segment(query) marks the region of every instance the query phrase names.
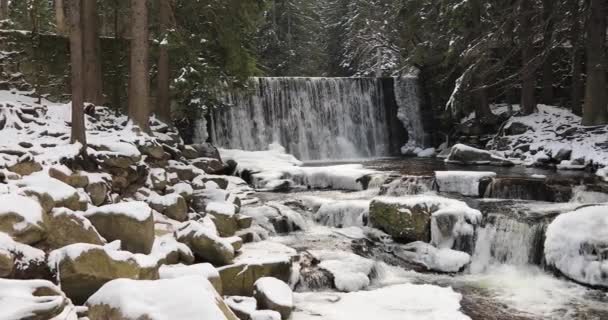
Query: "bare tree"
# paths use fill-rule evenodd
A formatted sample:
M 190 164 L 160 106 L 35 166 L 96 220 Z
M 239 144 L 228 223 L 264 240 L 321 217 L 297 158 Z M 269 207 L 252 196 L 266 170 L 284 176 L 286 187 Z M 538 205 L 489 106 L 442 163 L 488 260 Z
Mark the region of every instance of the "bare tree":
M 553 87 L 554 83 L 554 75 L 553 68 L 554 60 L 553 40 L 555 28 L 555 12 L 554 4 L 555 0 L 542 0 L 543 10 L 543 24 L 544 22 L 543 42 L 544 50 L 546 50 L 545 57 L 542 67 L 542 88 L 541 99 L 544 104 L 552 105 L 554 101 L 554 91 Z
M 583 56 L 582 41 L 584 37 L 580 34 L 581 30 L 580 0 L 569 0 L 570 4 L 569 8 L 571 12 L 572 25 L 570 35 L 570 42 L 572 43 L 571 60 L 571 78 L 572 78 L 570 98 L 571 109 L 574 114 L 578 115 L 582 115 L 583 80 L 582 78 L 583 68 Z
M 83 86 L 83 57 L 81 9 L 81 0 L 70 0 L 70 48 L 71 70 L 72 107 L 71 134 L 71 143 L 82 143 L 83 153 L 86 149 L 86 138 L 84 117 Z
M 145 132 L 149 132 L 149 120 L 150 110 L 148 101 L 149 95 L 148 53 L 148 36 L 149 32 L 148 21 L 148 4 L 147 0 L 131 0 L 132 21 L 131 25 L 132 34 L 130 60 L 129 104 L 129 118 Z
M 100 52 L 100 43 L 98 27 L 97 0 L 82 0 L 83 43 L 84 75 L 84 101 L 100 106 L 103 103 L 102 78 Z
M 608 123 L 608 101 L 606 73 L 606 59 L 605 48 L 607 20 L 607 7 L 606 0 L 587 0 L 589 11 L 588 15 L 586 47 L 587 55 L 587 77 L 582 125 L 599 125 Z
M 9 18 L 9 4 L 8 0 L 0 0 L 0 20 L 5 20 Z
M 533 4 L 533 0 L 519 0 L 519 18 L 520 22 L 519 27 L 519 35 L 521 43 L 522 68 L 521 77 L 522 84 L 521 93 L 521 106 L 524 114 L 530 114 L 536 111 L 535 88 L 536 83 L 535 76 L 535 56 L 534 52 L 532 22 L 534 13 Z
M 161 41 L 159 46 L 158 69 L 158 77 L 157 82 L 158 86 L 157 93 L 157 100 L 156 113 L 159 118 L 167 124 L 171 124 L 171 116 L 169 92 L 170 88 L 170 80 L 169 55 L 167 45 L 168 29 L 169 31 L 171 6 L 170 0 L 159 0 L 159 19 L 160 37 Z

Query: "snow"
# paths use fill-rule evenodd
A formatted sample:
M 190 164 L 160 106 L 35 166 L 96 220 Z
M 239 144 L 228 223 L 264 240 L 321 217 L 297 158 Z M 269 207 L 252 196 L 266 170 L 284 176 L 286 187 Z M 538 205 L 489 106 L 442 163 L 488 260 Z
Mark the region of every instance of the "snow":
M 589 204 L 608 203 L 608 194 L 606 193 L 594 191 L 587 190 L 586 186 L 578 186 L 573 188 L 573 194 L 570 202 L 574 203 Z
M 261 190 L 273 190 L 286 183 L 289 187 L 302 186 L 320 189 L 329 188 L 351 190 L 362 190 L 363 186 L 358 180 L 368 175 L 377 174 L 374 170 L 365 169 L 363 165 L 357 164 L 316 167 L 302 167 L 303 163 L 293 156 L 286 153 L 284 147 L 274 144 L 266 151 L 251 151 L 219 149 L 223 160 L 233 159 L 238 163 L 237 171 L 241 173 L 245 171 L 251 172 L 254 187 Z
M 488 178 L 492 178 L 496 176 L 496 172 L 466 171 L 436 171 L 435 174 L 436 181 L 441 192 L 458 193 L 465 196 L 480 196 L 479 187 L 480 180 Z
M 256 299 L 252 297 L 234 296 L 230 296 L 225 298 L 226 304 L 233 310 L 238 311 L 245 314 L 250 314 L 257 310 L 257 303 Z
M 11 320 L 35 318 L 41 312 L 57 310 L 62 310 L 67 303 L 67 298 L 61 292 L 59 288 L 49 281 L 43 280 L 18 280 L 0 279 L 0 319 Z M 58 294 L 55 295 L 41 296 L 33 294 L 40 288 L 49 288 Z M 67 316 L 63 318 L 58 317 L 54 319 L 75 319 L 75 314 L 67 312 L 62 315 Z M 66 309 L 70 309 L 74 306 L 65 306 Z
M 179 252 L 184 255 L 193 256 L 191 249 L 186 245 L 177 241 L 172 234 L 167 234 L 162 236 L 155 238 L 152 249 L 150 255 L 158 257 L 163 257 L 172 252 Z
M 421 320 L 471 320 L 468 316 L 464 315 L 460 310 L 461 295 L 450 288 L 446 288 L 430 285 L 402 284 L 369 291 L 363 291 L 347 293 L 295 293 L 296 309 L 292 316 L 291 320 L 314 320 L 318 319 L 329 320 L 367 320 L 371 319 L 394 320 L 412 319 Z
M 14 241 L 12 237 L 5 233 L 0 232 L 0 250 L 7 251 L 14 254 L 17 258 L 16 265 L 17 269 L 26 269 L 30 263 L 41 264 L 45 262 L 46 258 L 45 252 L 39 249 Z
M 288 285 L 284 282 L 276 278 L 270 277 L 262 277 L 256 281 L 254 285 L 255 291 L 260 292 L 269 300 L 278 305 L 291 308 L 293 307 L 293 295 L 292 291 Z
M 606 182 L 608 182 L 608 167 L 605 167 L 598 170 L 597 169 L 596 175 L 598 176 Z
M 369 286 L 371 282 L 370 278 L 376 265 L 375 261 L 367 259 L 353 253 L 342 251 L 320 250 L 310 250 L 309 253 L 320 261 L 319 267 L 320 267 L 332 273 L 334 277 L 334 283 L 337 289 L 344 292 L 350 292 L 362 290 Z
M 180 264 L 176 265 L 164 265 L 159 268 L 159 273 L 160 279 L 170 279 L 182 277 L 195 276 L 202 276 L 208 279 L 213 279 L 211 278 L 219 279 L 220 275 L 217 269 L 212 265 L 208 263 L 199 263 L 201 264 L 189 265 Z
M 257 311 L 253 311 L 250 315 L 250 320 L 281 320 L 281 314 L 276 311 L 270 310 L 255 310 Z
M 96 215 L 123 215 L 135 219 L 135 220 L 143 222 L 152 217 L 152 210 L 145 202 L 135 201 L 125 202 L 107 205 L 100 207 L 88 209 L 84 214 L 85 217 L 88 217 Z
M 234 253 L 234 248 L 228 238 L 223 238 L 219 236 L 214 224 L 210 219 L 206 219 L 202 221 L 188 221 L 181 224 L 178 229 L 175 233 L 175 237 L 179 239 L 185 237 L 194 237 L 194 238 L 203 236 L 212 240 L 217 244 L 222 246 L 224 252 L 230 252 Z
M 201 276 L 197 277 L 192 276 L 172 279 L 165 279 L 150 281 L 119 279 L 108 282 L 103 286 L 92 296 L 87 301 L 87 305 L 106 305 L 119 310 L 125 316 L 131 319 L 142 318 L 146 317 L 152 320 L 177 319 L 187 320 L 193 319 L 223 320 L 227 318 L 217 304 L 221 298 L 208 280 Z
M 292 258 L 297 255 L 296 250 L 277 242 L 267 240 L 263 241 L 244 244 L 241 249 L 241 254 L 234 259 L 235 264 L 259 264 L 279 262 L 290 262 Z
M 603 252 L 608 244 L 608 206 L 590 206 L 560 215 L 547 227 L 544 252 L 547 264 L 555 267 L 568 277 L 577 281 L 587 284 L 608 287 L 608 280 L 605 276 L 608 272 L 608 263 Z
M 466 253 L 445 248 L 441 249 L 438 249 L 429 244 L 418 241 L 406 245 L 402 247 L 405 251 L 401 251 L 396 255 L 403 255 L 407 256 L 412 260 L 425 266 L 430 270 L 450 273 L 451 272 L 458 272 L 463 269 L 466 265 L 470 263 L 471 259 L 470 255 Z
M 16 214 L 24 220 L 22 222 L 28 224 L 37 225 L 42 224 L 42 218 L 43 210 L 38 201 L 31 198 L 13 194 L 8 194 L 4 195 L 0 195 L 0 202 L 1 206 L 0 211 L 0 216 L 12 213 Z M 14 226 L 24 225 L 23 223 L 19 223 Z

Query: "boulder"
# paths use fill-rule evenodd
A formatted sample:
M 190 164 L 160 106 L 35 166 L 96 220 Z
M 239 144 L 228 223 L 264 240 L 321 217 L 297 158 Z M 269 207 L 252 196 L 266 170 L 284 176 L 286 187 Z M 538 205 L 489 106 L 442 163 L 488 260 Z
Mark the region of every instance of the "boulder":
M 81 214 L 64 208 L 54 209 L 48 216 L 46 223 L 48 230 L 47 236 L 44 242 L 46 247 L 52 249 L 57 249 L 71 244 L 80 243 L 86 243 L 98 245 L 102 245 L 106 242 L 99 234 L 88 219 Z
M 243 244 L 243 239 L 240 237 L 238 236 L 228 237 L 227 239 L 231 244 L 235 252 L 240 250 L 242 248 Z
M 226 202 L 222 202 L 212 201 L 207 204 L 205 210 L 208 214 L 212 216 L 220 236 L 225 237 L 230 237 L 234 236 L 237 230 L 239 229 L 237 220 L 235 215 L 236 213 L 236 208 L 233 204 Z
M 41 280 L 16 280 L 0 279 L 0 305 L 4 306 L 0 311 L 0 318 L 5 319 L 22 319 L 37 320 L 60 319 L 76 319 L 74 307 L 59 287 L 49 281 Z
M 90 198 L 93 205 L 97 206 L 101 206 L 106 202 L 108 191 L 108 184 L 102 181 L 99 181 L 88 184 L 85 190 L 88 194 Z
M 198 319 L 221 320 L 239 320 L 229 308 L 207 279 L 201 276 L 191 276 L 171 279 L 164 279 L 153 281 L 136 281 L 128 279 L 120 279 L 109 282 L 102 287 L 92 296 L 88 300 L 86 304 L 89 308 L 89 319 L 94 320 L 114 319 L 121 320 L 139 320 L 143 319 L 152 320 L 177 319 L 190 320 Z
M 42 166 L 38 163 L 32 160 L 27 160 L 8 167 L 8 170 L 12 172 L 16 173 L 20 175 L 25 176 L 32 174 L 32 173 L 42 171 Z
M 526 133 L 528 131 L 533 131 L 533 129 L 529 126 L 520 122 L 515 121 L 510 123 L 506 126 L 504 130 L 506 135 L 510 136 L 519 135 Z
M 18 181 L 17 180 L 17 185 L 26 191 L 40 195 L 44 193 L 48 194 L 53 199 L 55 207 L 65 207 L 75 211 L 83 209 L 83 204 L 77 190 L 73 187 L 57 179 L 50 177 L 44 173 L 41 172 L 32 174 Z
M 215 229 L 213 230 L 199 222 L 194 221 L 190 221 L 182 224 L 175 233 L 176 239 L 180 242 L 184 243 L 190 247 L 196 257 L 202 261 L 213 263 L 215 265 L 224 265 L 231 264 L 235 255 L 234 249 L 229 241 L 218 236 Z
M 251 320 L 251 314 L 256 311 L 257 307 L 257 303 L 256 299 L 252 297 L 236 296 L 230 296 L 225 298 L 226 303 L 239 319 L 244 320 Z M 280 313 L 279 315 L 279 320 L 280 320 Z
M 370 205 L 369 219 L 371 225 L 383 231 L 392 236 L 395 240 L 406 242 L 419 241 L 430 242 L 430 232 L 431 214 L 436 208 L 424 202 L 416 203 L 401 203 L 397 201 L 393 201 L 389 198 L 375 198 Z
M 155 238 L 155 239 L 151 255 L 158 259 L 159 263 L 165 265 L 184 264 L 189 265 L 195 262 L 195 258 L 192 252 L 188 246 L 177 241 L 171 233 Z
M 191 200 L 194 191 L 191 185 L 187 183 L 181 182 L 182 183 L 177 183 L 172 186 L 168 187 L 167 190 L 168 193 L 176 193 L 178 194 L 188 201 Z
M 153 143 L 146 143 L 145 145 L 139 146 L 138 147 L 139 151 L 143 154 L 149 157 L 154 159 L 161 160 L 165 158 L 165 153 L 164 149 L 161 144 Z
M 167 173 L 164 169 L 158 168 L 152 168 L 149 172 L 148 180 L 146 184 L 148 187 L 153 189 L 157 191 L 163 192 L 167 188 L 168 184 L 168 177 Z
M 0 232 L 5 232 L 17 241 L 26 244 L 33 244 L 42 240 L 46 234 L 46 229 L 43 223 L 43 209 L 39 203 L 32 198 L 13 194 L 0 195 Z
M 90 220 L 100 234 L 108 241 L 121 240 L 124 249 L 131 252 L 148 254 L 151 250 L 154 242 L 154 221 L 151 208 L 145 202 L 123 202 L 90 209 L 84 213 L 84 216 Z
M 72 173 L 68 168 L 64 168 L 56 166 L 49 168 L 48 173 L 50 177 L 54 178 L 63 182 L 75 188 L 85 188 L 89 184 L 89 180 L 87 176 Z
M 561 163 L 563 161 L 567 161 L 571 159 L 572 151 L 572 149 L 568 148 L 561 148 L 553 157 L 557 163 Z
M 224 190 L 216 189 L 204 189 L 202 190 L 197 190 L 193 192 L 191 207 L 196 212 L 205 212 L 208 204 L 212 202 L 225 202 L 229 199 L 230 193 Z
M 272 310 L 255 310 L 257 311 L 253 311 L 250 315 L 250 320 L 281 320 L 281 315 L 279 312 Z M 282 318 L 285 319 L 287 318 Z
M 201 144 L 196 144 L 185 146 L 183 151 L 186 158 L 190 159 L 201 158 L 201 157 L 206 158 L 211 158 L 221 160 L 219 152 L 217 148 L 213 145 L 209 143 L 203 143 Z
M 280 313 L 282 319 L 289 319 L 289 318 L 294 307 L 292 290 L 290 288 L 286 283 L 278 279 L 270 277 L 265 277 L 257 280 L 254 285 L 254 296 L 258 302 L 260 308 L 272 310 Z
M 465 145 L 461 144 L 457 144 L 452 147 L 451 151 L 446 160 L 446 162 L 466 165 L 472 165 L 487 164 L 499 166 L 510 166 L 515 165 L 511 161 L 501 157 L 495 155 L 488 151 L 475 148 Z
M 76 304 L 82 304 L 94 293 L 106 283 L 112 280 L 121 278 L 142 280 L 143 279 L 158 279 L 158 268 L 155 261 L 123 251 L 114 251 L 109 245 L 105 247 L 87 244 L 75 244 L 53 251 L 49 255 L 49 267 L 54 271 L 63 290 Z
M 5 249 L 0 249 L 0 278 L 7 278 L 12 274 L 15 262 L 15 258 L 13 253 Z
M 217 159 L 209 158 L 199 158 L 192 160 L 192 165 L 202 170 L 208 174 L 219 174 L 223 172 L 227 169 L 227 165 L 221 161 Z
M 236 218 L 239 230 L 240 229 L 245 229 L 250 228 L 253 222 L 253 217 L 251 217 L 246 215 L 242 215 L 238 214 Z
M 153 192 L 148 198 L 147 201 L 151 208 L 157 211 L 174 220 L 182 222 L 188 220 L 188 206 L 186 201 L 181 195 L 173 193 L 161 196 Z
M 190 165 L 185 164 L 177 161 L 171 160 L 167 168 L 166 167 L 167 172 L 177 174 L 180 180 L 187 181 L 191 181 L 199 174 L 194 171 L 199 169 Z
M 50 279 L 50 273 L 46 263 L 46 257 L 45 252 L 36 248 L 14 241 L 8 234 L 0 232 L 0 277 L 4 277 L 16 279 Z
M 278 243 L 269 241 L 262 241 L 253 243 L 245 244 L 241 250 L 241 254 L 236 258 L 234 264 L 218 268 L 222 280 L 222 284 L 224 295 L 241 296 L 252 296 L 254 291 L 254 285 L 257 280 L 264 277 L 273 277 L 281 280 L 285 282 L 289 281 L 291 273 L 292 260 L 298 253 L 293 249 Z

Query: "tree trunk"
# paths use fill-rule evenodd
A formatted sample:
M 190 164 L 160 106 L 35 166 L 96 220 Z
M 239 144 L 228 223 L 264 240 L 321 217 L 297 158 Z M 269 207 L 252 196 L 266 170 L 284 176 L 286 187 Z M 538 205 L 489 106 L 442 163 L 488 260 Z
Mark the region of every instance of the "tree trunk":
M 148 5 L 147 0 L 131 0 L 132 22 L 132 34 L 130 58 L 129 106 L 129 118 L 145 132 L 149 132 L 149 118 L 150 110 L 148 102 L 149 94 L 148 54 Z
M 66 19 L 64 4 L 64 0 L 55 0 L 54 5 L 56 24 L 58 34 L 66 34 L 69 32 L 69 28 L 67 24 Z
M 600 125 L 608 123 L 608 100 L 606 82 L 606 56 L 605 52 L 606 30 L 606 19 L 607 9 L 606 0 L 587 0 L 589 3 L 589 20 L 587 24 L 587 37 L 586 41 L 587 59 L 587 80 L 585 94 L 585 99 L 582 124 L 591 126 L 594 125 Z
M 169 0 L 159 0 L 159 25 L 161 38 L 161 42 L 159 46 L 158 69 L 158 77 L 157 82 L 158 86 L 157 99 L 157 108 L 156 113 L 160 120 L 171 126 L 171 115 L 169 93 L 170 87 L 169 80 L 170 76 L 169 59 L 169 55 L 167 46 L 168 36 L 169 22 L 171 7 Z
M 574 114 L 581 116 L 582 112 L 583 80 L 582 80 L 583 64 L 582 66 L 583 58 L 583 52 L 581 46 L 581 42 L 582 38 L 580 34 L 581 28 L 579 0 L 570 0 L 571 4 L 570 9 L 572 13 L 572 26 L 570 36 L 570 42 L 572 43 L 571 62 L 572 63 L 571 68 L 571 109 Z
M 535 78 L 535 68 L 533 38 L 532 22 L 533 14 L 533 5 L 532 0 L 520 0 L 519 9 L 520 28 L 519 33 L 521 45 L 522 66 L 521 79 L 522 83 L 521 94 L 521 107 L 524 114 L 530 114 L 536 111 L 535 90 L 536 83 Z
M 83 43 L 81 13 L 81 0 L 70 0 L 70 48 L 71 70 L 72 109 L 71 134 L 71 143 L 82 143 L 83 153 L 86 149 L 86 140 L 84 116 L 83 89 Z
M 98 105 L 103 104 L 102 81 L 100 49 L 100 43 L 98 29 L 97 0 L 82 0 L 83 28 L 84 82 L 84 101 Z
M 0 0 L 0 20 L 4 20 L 9 19 L 9 5 L 8 0 Z
M 546 50 L 545 57 L 542 68 L 542 90 L 541 99 L 543 104 L 552 105 L 554 102 L 554 88 L 553 90 L 554 80 L 553 66 L 554 60 L 554 51 L 552 48 L 552 39 L 555 31 L 554 2 L 556 0 L 543 0 L 543 19 L 544 23 L 543 42 L 544 50 Z

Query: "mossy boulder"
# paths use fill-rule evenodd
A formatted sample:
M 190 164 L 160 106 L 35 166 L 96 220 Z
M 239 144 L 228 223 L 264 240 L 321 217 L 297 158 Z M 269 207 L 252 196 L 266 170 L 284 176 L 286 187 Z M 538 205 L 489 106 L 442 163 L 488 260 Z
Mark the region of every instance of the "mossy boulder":
M 400 203 L 383 197 L 374 199 L 370 205 L 369 217 L 371 225 L 385 232 L 393 237 L 396 241 L 405 242 L 421 241 L 426 242 L 430 242 L 430 238 L 431 215 L 437 208 L 423 201 L 411 203 Z

